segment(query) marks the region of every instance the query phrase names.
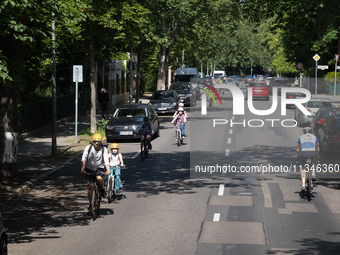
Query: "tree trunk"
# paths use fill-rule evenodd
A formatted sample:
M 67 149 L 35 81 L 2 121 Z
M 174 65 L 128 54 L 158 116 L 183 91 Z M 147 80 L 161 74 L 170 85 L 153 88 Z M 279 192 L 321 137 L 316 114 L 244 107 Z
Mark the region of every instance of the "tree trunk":
M 168 47 L 164 46 L 161 46 L 160 53 L 160 66 L 158 72 L 157 84 L 157 88 L 158 90 L 163 89 L 161 90 L 165 89 L 166 86 L 165 85 L 167 75 L 168 67 L 169 54 L 177 38 L 178 30 L 178 25 L 179 24 L 175 23 L 174 29 L 171 36 L 170 43 Z
M 97 93 L 97 81 L 96 66 L 94 48 L 93 35 L 91 35 L 90 54 L 90 59 L 91 57 L 90 64 L 90 78 L 91 98 L 91 114 L 90 112 L 91 120 L 91 125 L 90 129 L 92 134 L 94 134 L 97 130 L 97 122 L 96 115 L 97 109 L 96 111 Z
M 142 61 L 142 46 L 138 48 L 137 65 L 137 75 L 136 88 L 136 92 L 135 103 L 139 103 L 140 91 L 140 69 Z

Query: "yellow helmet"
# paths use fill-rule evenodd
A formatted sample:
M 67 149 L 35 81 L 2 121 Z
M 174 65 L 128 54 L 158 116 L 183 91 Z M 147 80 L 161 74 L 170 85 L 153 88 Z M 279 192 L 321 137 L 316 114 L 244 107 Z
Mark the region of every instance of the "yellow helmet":
M 113 149 L 119 149 L 119 144 L 115 143 L 112 143 L 110 147 L 111 147 L 111 151 Z
M 98 133 L 97 133 L 93 135 L 92 140 L 95 141 L 100 141 L 101 143 L 102 139 L 102 135 Z

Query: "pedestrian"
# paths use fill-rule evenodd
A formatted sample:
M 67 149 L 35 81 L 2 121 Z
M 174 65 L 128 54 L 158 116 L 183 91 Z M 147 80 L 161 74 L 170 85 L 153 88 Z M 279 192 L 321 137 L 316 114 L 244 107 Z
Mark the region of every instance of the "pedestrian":
M 109 100 L 109 96 L 105 88 L 102 88 L 98 98 L 99 103 L 100 103 L 102 114 L 102 118 L 105 119 L 105 115 L 107 111 L 107 108 Z

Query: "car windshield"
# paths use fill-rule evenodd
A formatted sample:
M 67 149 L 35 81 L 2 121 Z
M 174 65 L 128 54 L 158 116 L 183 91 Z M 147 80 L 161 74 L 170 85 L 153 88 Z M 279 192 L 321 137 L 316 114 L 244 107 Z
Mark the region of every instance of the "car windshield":
M 307 107 L 314 108 L 328 107 L 332 107 L 332 103 L 327 101 L 310 101 L 307 103 Z
M 154 93 L 152 97 L 154 99 L 161 100 L 159 99 L 170 98 L 174 98 L 174 95 L 172 91 L 158 91 L 154 92 Z
M 223 74 L 221 73 L 216 73 L 218 74 L 214 74 L 214 77 L 215 79 L 223 76 Z
M 171 88 L 177 91 L 190 91 L 190 85 L 188 84 L 183 83 L 179 83 L 177 84 L 173 84 Z
M 144 108 L 120 108 L 116 110 L 113 116 L 114 117 L 130 117 L 140 118 L 146 116 L 146 113 Z

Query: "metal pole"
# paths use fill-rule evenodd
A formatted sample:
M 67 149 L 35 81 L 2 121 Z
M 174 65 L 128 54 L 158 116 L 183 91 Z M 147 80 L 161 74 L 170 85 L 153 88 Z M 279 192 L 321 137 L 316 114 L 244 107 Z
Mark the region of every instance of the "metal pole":
M 316 60 L 315 73 L 315 95 L 317 95 L 317 74 L 318 64 Z
M 55 37 L 55 15 L 52 11 L 52 155 L 56 155 L 57 153 L 57 141 L 56 137 L 57 129 L 57 117 L 56 90 L 56 58 Z
M 337 83 L 336 85 L 337 71 L 337 62 L 335 62 L 335 72 L 334 87 L 334 97 L 336 97 L 336 87 Z
M 302 86 L 302 81 L 301 70 L 300 68 L 299 77 L 299 82 L 301 88 Z
M 79 70 L 80 69 L 76 68 L 76 85 L 75 102 L 75 143 L 77 143 L 77 139 L 78 125 L 78 84 Z
M 131 104 L 133 100 L 133 57 L 132 59 L 133 51 L 131 47 L 130 58 L 130 80 L 129 84 L 130 82 L 130 87 L 129 102 Z

